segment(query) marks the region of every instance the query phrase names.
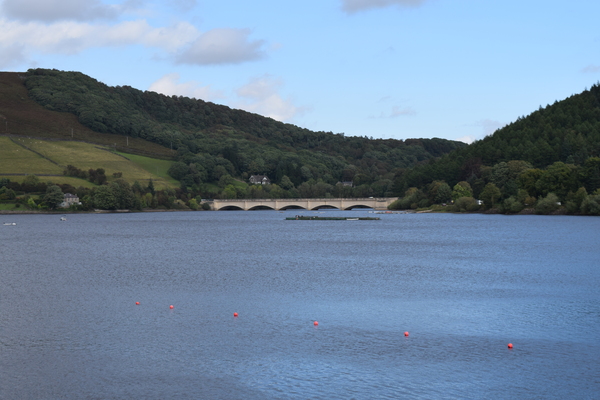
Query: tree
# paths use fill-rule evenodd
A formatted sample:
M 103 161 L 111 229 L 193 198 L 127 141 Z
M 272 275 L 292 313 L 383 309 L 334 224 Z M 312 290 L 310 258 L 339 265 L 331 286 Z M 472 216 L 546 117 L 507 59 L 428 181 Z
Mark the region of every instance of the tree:
M 35 202 L 32 197 L 29 197 L 27 201 L 27 206 L 32 209 L 36 209 L 37 208 L 37 204 Z
M 497 201 L 501 198 L 501 192 L 497 186 L 493 183 L 488 183 L 480 194 L 480 199 L 484 202 L 485 206 L 489 208 L 494 206 Z
M 451 200 L 452 191 L 448 184 L 443 181 L 433 181 L 429 187 L 428 197 L 431 203 L 438 203 L 436 204 L 444 203 Z
M 582 169 L 581 175 L 581 179 L 588 193 L 591 193 L 600 187 L 600 157 L 589 157 L 585 162 Z
M 190 172 L 190 170 L 189 166 L 182 162 L 176 162 L 172 164 L 171 165 L 168 170 L 168 174 L 176 180 L 180 180 Z
M 115 203 L 116 208 L 121 209 L 128 209 L 135 208 L 136 199 L 134 194 L 129 184 L 125 180 L 121 179 L 117 179 L 116 181 L 112 182 L 109 186 L 113 193 L 115 199 Z
M 454 211 L 459 212 L 473 212 L 479 210 L 480 207 L 477 202 L 473 197 L 460 197 L 455 201 L 454 206 Z
M 473 196 L 473 192 L 469 183 L 465 181 L 459 181 L 453 188 L 452 195 L 452 199 L 455 201 L 460 198 L 463 197 L 471 197 Z
M 12 200 L 16 198 L 16 194 L 15 191 L 9 188 L 7 188 L 4 186 L 2 187 L 0 187 L 0 200 Z
M 113 191 L 108 185 L 103 185 L 95 189 L 94 196 L 94 206 L 99 209 L 108 210 L 113 210 L 117 209 L 118 205 Z
M 34 192 L 38 191 L 38 188 L 40 184 L 40 182 L 39 178 L 35 175 L 27 175 L 21 184 L 21 190 L 25 192 Z
M 520 189 L 526 190 L 529 195 L 535 197 L 539 195 L 536 184 L 539 179 L 542 175 L 543 171 L 539 169 L 529 169 L 524 171 L 519 174 L 518 179 L 518 185 Z
M 147 186 L 146 191 L 152 195 L 153 197 L 155 193 L 155 189 L 152 178 L 150 178 Z
M 560 162 L 555 162 L 544 171 L 536 183 L 536 190 L 543 195 L 550 193 L 553 193 L 559 197 L 559 199 L 565 199 L 568 192 L 576 190 L 578 186 L 576 170 L 574 166 Z
M 286 190 L 292 189 L 294 186 L 293 182 L 290 179 L 287 175 L 283 175 L 280 181 L 280 187 Z
M 444 182 L 438 187 L 437 192 L 434 201 L 439 204 L 449 202 L 451 199 L 452 191 L 449 185 L 445 182 Z
M 198 203 L 196 199 L 194 198 L 193 198 L 189 200 L 188 205 L 189 208 L 195 211 L 198 210 Z
M 588 195 L 583 201 L 581 206 L 581 210 L 582 214 L 591 215 L 600 215 L 600 195 Z
M 237 192 L 234 186 L 230 184 L 225 187 L 221 195 L 222 195 L 222 198 L 227 199 L 236 199 L 237 197 Z
M 586 187 L 581 187 L 574 193 L 570 192 L 567 196 L 566 203 L 565 205 L 569 213 L 578 213 L 584 200 L 589 196 L 585 188 Z
M 511 196 L 505 200 L 504 201 L 503 206 L 505 214 L 506 213 L 517 213 L 523 210 L 524 206 L 515 196 Z
M 535 207 L 536 214 L 549 214 L 555 211 L 560 208 L 559 198 L 553 193 L 549 193 L 546 197 L 538 201 Z
M 47 189 L 45 195 L 43 199 L 44 203 L 51 209 L 56 209 L 64 200 L 64 195 L 62 191 L 59 186 L 55 185 L 50 185 Z

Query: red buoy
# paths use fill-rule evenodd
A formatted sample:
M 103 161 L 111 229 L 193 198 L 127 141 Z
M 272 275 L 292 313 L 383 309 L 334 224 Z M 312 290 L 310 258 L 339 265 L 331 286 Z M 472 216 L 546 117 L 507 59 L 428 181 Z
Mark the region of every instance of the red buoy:
M 318 326 L 319 325 L 318 321 L 314 321 L 313 325 L 314 323 L 314 326 Z
M 171 304 L 169 308 L 171 309 L 174 309 L 174 306 L 172 305 Z
M 140 305 L 140 302 L 137 302 L 134 304 L 139 305 Z
M 407 330 L 405 333 L 404 331 L 404 336 L 407 337 L 409 336 L 409 332 Z
M 234 312 L 233 316 L 236 317 L 238 317 L 238 313 L 236 312 Z
M 507 347 L 510 349 L 514 348 L 513 347 L 513 344 L 511 343 L 509 343 Z

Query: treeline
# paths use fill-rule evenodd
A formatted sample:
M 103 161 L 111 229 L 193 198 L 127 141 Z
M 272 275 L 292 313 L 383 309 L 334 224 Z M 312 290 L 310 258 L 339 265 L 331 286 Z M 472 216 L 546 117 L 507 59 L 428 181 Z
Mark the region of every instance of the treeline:
M 524 160 L 536 168 L 543 169 L 558 161 L 568 164 L 581 165 L 590 157 L 600 157 L 600 87 L 597 83 L 590 89 L 561 101 L 540 109 L 525 117 L 521 118 L 481 140 L 412 169 L 404 171 L 395 177 L 397 193 L 401 193 L 410 187 L 422 187 L 435 180 L 443 180 L 453 185 L 462 180 L 472 181 L 481 177 L 483 166 L 491 167 L 500 162 L 507 162 L 513 160 Z
M 43 182 L 35 175 L 28 175 L 21 183 L 12 181 L 7 178 L 0 179 L 0 202 L 6 202 L 15 203 L 16 208 L 24 207 L 34 210 L 56 210 L 64 200 L 64 193 L 70 193 L 76 195 L 79 199 L 81 204 L 72 205 L 69 210 L 80 211 L 88 211 L 96 209 L 107 210 L 117 210 L 124 209 L 140 211 L 146 209 L 188 209 L 197 210 L 210 208 L 206 203 L 202 204 L 200 197 L 194 197 L 192 193 L 176 189 L 156 190 L 151 179 L 145 186 L 136 181 L 131 185 L 120 177 L 93 188 L 75 187 L 69 184 L 56 184 Z
M 493 208 L 501 212 L 517 212 L 521 208 L 533 208 L 541 200 L 552 194 L 565 212 L 590 214 L 590 208 L 581 209 L 584 190 L 587 196 L 595 196 L 600 186 L 600 86 L 596 84 L 582 93 L 540 109 L 525 117 L 466 147 L 402 172 L 396 175 L 392 192 L 396 195 L 406 197 L 408 192 L 413 197 L 415 189 L 422 193 L 416 203 L 429 205 L 434 203 L 436 182 L 445 183 L 450 189 L 460 182 L 470 185 L 473 199 L 482 199 L 493 192 L 493 196 L 484 203 L 484 208 Z M 451 201 L 450 197 L 446 196 L 443 201 Z
M 298 190 L 301 184 L 311 182 L 334 186 L 339 182 L 353 182 L 355 187 L 367 185 L 378 191 L 380 187 L 389 187 L 385 194 L 389 195 L 394 177 L 417 164 L 436 158 L 458 148 L 465 147 L 464 143 L 442 139 L 375 140 L 367 137 L 348 137 L 330 132 L 315 132 L 258 115 L 200 100 L 141 91 L 127 86 L 110 87 L 81 73 L 42 69 L 28 70 L 25 83 L 31 98 L 48 109 L 75 114 L 82 124 L 96 131 L 142 138 L 173 149 L 175 159 L 188 167 L 175 170 L 173 176 L 188 185 L 204 183 L 217 183 L 224 174 L 246 181 L 251 174 L 267 175 L 275 184 L 280 184 L 285 175 Z
M 437 180 L 421 188 L 412 187 L 407 190 L 399 200 L 392 204 L 391 209 L 413 209 L 429 207 L 435 204 L 452 204 L 451 210 L 459 212 L 470 212 L 484 210 L 503 213 L 517 213 L 525 211 L 547 214 L 558 212 L 573 214 L 600 215 L 600 157 L 590 157 L 580 166 L 556 162 L 544 169 L 533 168 L 529 163 L 519 160 L 498 163 L 492 167 L 481 167 L 481 176 L 470 183 L 462 180 L 452 187 L 444 181 Z

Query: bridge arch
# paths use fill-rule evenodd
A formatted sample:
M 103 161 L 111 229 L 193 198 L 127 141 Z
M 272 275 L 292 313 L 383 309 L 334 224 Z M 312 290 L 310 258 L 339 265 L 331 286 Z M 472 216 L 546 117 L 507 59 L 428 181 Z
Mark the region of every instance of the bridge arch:
M 344 210 L 361 209 L 372 209 L 372 207 L 371 206 L 363 205 L 357 204 L 359 205 L 354 205 L 344 208 Z
M 312 208 L 311 210 L 322 210 L 320 209 L 327 210 L 339 210 L 339 208 L 331 205 L 319 205 L 317 206 Z
M 305 210 L 307 209 L 303 207 L 298 205 L 290 205 L 282 207 L 279 209 L 283 211 L 285 210 L 289 210 L 296 209 L 301 210 Z
M 263 205 L 256 205 L 258 206 L 254 206 L 248 209 L 248 211 L 252 211 L 267 210 L 275 210 L 275 208 L 269 206 Z
M 217 211 L 244 211 L 244 209 L 240 207 L 232 205 L 227 205 L 229 206 L 224 206 L 218 209 Z

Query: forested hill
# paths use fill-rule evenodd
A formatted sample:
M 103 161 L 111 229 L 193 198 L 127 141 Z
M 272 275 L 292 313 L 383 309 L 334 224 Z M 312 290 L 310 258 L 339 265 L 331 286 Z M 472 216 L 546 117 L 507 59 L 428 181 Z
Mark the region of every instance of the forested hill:
M 485 208 L 491 208 L 499 212 L 514 213 L 534 209 L 539 213 L 563 212 L 600 215 L 600 85 L 596 84 L 588 90 L 538 110 L 497 131 L 492 135 L 463 148 L 398 174 L 395 179 L 394 194 L 404 196 L 393 208 L 410 208 L 425 207 L 434 203 L 458 201 L 454 208 L 458 211 L 471 211 L 480 209 L 475 199 L 482 199 Z
M 286 177 L 285 183 L 289 188 L 290 182 L 296 187 L 306 182 L 334 185 L 340 181 L 353 181 L 355 187 L 363 186 L 364 195 L 389 195 L 394 176 L 418 163 L 438 157 L 458 148 L 465 147 L 464 143 L 442 139 L 376 140 L 365 137 L 347 137 L 329 132 L 315 132 L 255 114 L 200 100 L 141 91 L 128 86 L 110 87 L 81 73 L 42 69 L 27 71 L 25 82 L 30 97 L 47 109 L 75 114 L 80 123 L 94 131 L 142 138 L 176 150 L 180 162 L 173 171 L 174 177 L 188 184 L 219 181 L 223 175 L 244 179 L 253 174 L 265 174 L 278 184 Z

